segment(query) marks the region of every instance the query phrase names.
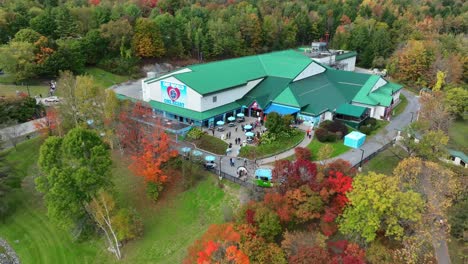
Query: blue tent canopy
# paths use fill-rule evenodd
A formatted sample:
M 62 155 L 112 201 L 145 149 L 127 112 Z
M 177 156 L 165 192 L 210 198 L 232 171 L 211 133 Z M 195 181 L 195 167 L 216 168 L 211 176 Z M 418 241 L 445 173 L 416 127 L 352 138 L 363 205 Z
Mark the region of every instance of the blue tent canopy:
M 300 111 L 300 109 L 298 108 L 287 106 L 273 103 L 263 112 L 267 114 L 272 112 L 276 112 L 280 114 L 281 115 L 287 115 L 296 113 Z
M 272 176 L 272 170 L 270 169 L 257 169 L 255 172 L 255 176 L 259 178 L 261 177 L 268 178 L 266 179 L 271 180 Z

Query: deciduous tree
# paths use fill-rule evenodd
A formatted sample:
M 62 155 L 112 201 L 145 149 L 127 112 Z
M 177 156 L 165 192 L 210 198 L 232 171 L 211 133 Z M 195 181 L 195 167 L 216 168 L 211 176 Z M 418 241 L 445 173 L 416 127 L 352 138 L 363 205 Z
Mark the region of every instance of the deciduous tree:
M 418 222 L 421 218 L 421 214 L 424 204 L 423 200 L 419 194 L 412 191 L 408 191 L 404 192 L 399 189 L 399 182 L 398 178 L 370 172 L 368 175 L 359 175 L 354 178 L 352 191 L 346 194 L 350 202 L 345 209 L 341 219 L 339 227 L 341 232 L 345 234 L 355 234 L 360 236 L 369 242 L 375 240 L 378 231 L 383 231 L 387 237 L 392 237 L 396 239 L 400 239 L 404 236 L 405 223 Z

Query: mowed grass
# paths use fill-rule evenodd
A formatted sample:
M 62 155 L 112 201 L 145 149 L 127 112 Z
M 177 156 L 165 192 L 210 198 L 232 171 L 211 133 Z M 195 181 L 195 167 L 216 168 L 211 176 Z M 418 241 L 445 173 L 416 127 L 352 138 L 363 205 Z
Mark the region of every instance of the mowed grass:
M 14 180 L 19 184 L 21 188 L 13 190 L 12 197 L 15 203 L 15 209 L 12 215 L 4 222 L 0 223 L 0 237 L 5 238 L 18 254 L 22 263 L 93 263 L 96 255 L 102 244 L 95 240 L 88 241 L 85 243 L 73 243 L 68 233 L 51 223 L 46 215 L 46 210 L 43 205 L 41 195 L 35 191 L 33 177 L 38 174 L 38 169 L 36 165 L 39 147 L 41 143 L 40 137 L 35 139 L 19 144 L 17 150 L 11 149 L 8 153 L 7 159 L 13 167 Z
M 352 148 L 349 147 L 344 145 L 342 140 L 339 140 L 335 142 L 331 142 L 323 143 L 314 138 L 311 142 L 307 147 L 311 152 L 312 156 L 312 160 L 315 161 L 318 159 L 317 155 L 320 149 L 325 145 L 329 145 L 333 147 L 333 151 L 330 158 L 338 156 L 346 152 Z
M 16 85 L 8 84 L 0 84 L 0 96 L 8 96 L 6 97 L 16 96 L 16 91 L 25 92 L 23 93 L 28 94 L 28 90 L 27 86 Z M 29 86 L 29 89 L 31 97 L 42 95 L 44 97 L 48 97 L 49 87 L 45 85 L 35 85 L 33 86 Z
M 364 163 L 362 168 L 364 173 L 371 171 L 378 173 L 381 173 L 387 175 L 392 175 L 395 168 L 401 160 L 403 158 L 407 157 L 403 149 L 399 147 L 392 147 L 375 156 L 371 160 L 366 163 Z
M 248 145 L 241 148 L 239 156 L 244 157 L 251 159 L 257 159 L 269 157 L 279 154 L 297 146 L 305 137 L 305 131 L 296 130 L 294 134 L 290 137 L 286 138 L 279 138 L 274 141 L 270 143 L 262 144 L 255 146 Z
M 466 120 L 459 120 L 454 122 L 453 122 L 452 126 L 449 129 L 449 141 L 448 145 L 449 147 L 454 149 L 464 151 L 462 152 L 468 153 L 468 121 Z
M 85 69 L 85 74 L 87 74 L 93 77 L 96 83 L 102 88 L 107 88 L 113 85 L 117 84 L 122 83 L 129 80 L 129 76 L 124 76 L 118 75 L 111 73 L 99 68 L 95 67 L 89 67 Z
M 46 209 L 42 202 L 42 196 L 34 190 L 33 176 L 38 174 L 37 161 L 41 140 L 36 138 L 19 145 L 18 150 L 10 150 L 7 159 L 15 164 L 14 171 L 17 178 L 22 179 L 21 188 L 14 192 L 17 210 L 4 223 L 0 223 L 0 237 L 6 238 L 18 254 L 23 263 L 166 263 L 180 263 L 185 256 L 187 247 L 203 234 L 210 224 L 223 222 L 222 210 L 225 205 L 234 208 L 238 205 L 237 194 L 239 190 L 238 186 L 227 182 L 224 189 L 218 188 L 216 176 L 208 175 L 195 186 L 187 191 L 183 191 L 175 187 L 167 191 L 157 203 L 152 202 L 146 197 L 142 180 L 131 174 L 127 167 L 128 163 L 114 154 L 114 164 L 112 170 L 119 204 L 135 208 L 142 218 L 144 225 L 144 233 L 142 237 L 125 245 L 122 250 L 124 259 L 117 262 L 113 256 L 105 250 L 105 244 L 102 238 L 92 238 L 80 243 L 72 241 L 70 233 L 57 227 L 47 218 Z
M 393 117 L 395 117 L 402 113 L 406 108 L 408 104 L 408 101 L 405 96 L 401 93 L 400 92 L 399 100 L 400 98 L 400 103 L 394 108 L 393 113 Z

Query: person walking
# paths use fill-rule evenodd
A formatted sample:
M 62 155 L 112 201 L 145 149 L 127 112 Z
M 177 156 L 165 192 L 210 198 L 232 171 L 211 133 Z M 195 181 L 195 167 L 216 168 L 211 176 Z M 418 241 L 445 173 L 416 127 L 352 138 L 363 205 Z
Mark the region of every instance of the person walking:
M 239 131 L 238 130 L 238 126 L 235 127 L 235 132 Z

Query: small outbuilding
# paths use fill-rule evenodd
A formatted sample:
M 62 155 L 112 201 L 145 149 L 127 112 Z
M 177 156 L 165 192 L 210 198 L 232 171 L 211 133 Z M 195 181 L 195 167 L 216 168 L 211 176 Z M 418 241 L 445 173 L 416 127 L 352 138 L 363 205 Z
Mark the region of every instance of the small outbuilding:
M 364 144 L 366 137 L 366 135 L 357 131 L 353 131 L 345 136 L 344 141 L 344 145 L 354 148 L 358 148 L 362 146 Z

